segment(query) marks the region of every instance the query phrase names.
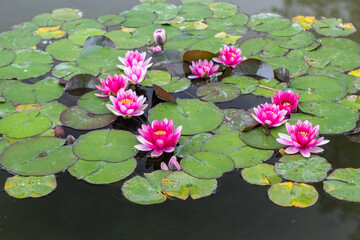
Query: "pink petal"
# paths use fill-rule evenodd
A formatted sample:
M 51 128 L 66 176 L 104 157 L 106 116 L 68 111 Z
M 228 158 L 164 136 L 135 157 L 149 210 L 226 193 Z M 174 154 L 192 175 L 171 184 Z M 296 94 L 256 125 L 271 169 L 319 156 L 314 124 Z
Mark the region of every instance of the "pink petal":
M 303 156 L 304 157 L 308 158 L 308 156 L 309 158 L 311 154 L 310 153 L 310 149 L 308 148 L 300 148 L 300 152 Z
M 289 154 L 294 154 L 298 152 L 299 152 L 299 148 L 295 147 L 289 147 L 285 149 L 285 152 Z

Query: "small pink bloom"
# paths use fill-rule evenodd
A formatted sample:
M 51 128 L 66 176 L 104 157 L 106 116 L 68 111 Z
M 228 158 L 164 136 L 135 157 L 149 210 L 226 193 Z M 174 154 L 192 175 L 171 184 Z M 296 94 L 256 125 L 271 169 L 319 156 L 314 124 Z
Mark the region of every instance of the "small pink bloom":
M 280 143 L 291 147 L 286 148 L 285 152 L 289 154 L 294 154 L 300 151 L 301 154 L 305 157 L 310 157 L 311 153 L 318 153 L 323 151 L 323 149 L 317 146 L 319 146 L 326 144 L 330 141 L 323 138 L 325 137 L 315 138 L 318 133 L 319 129 L 319 124 L 312 128 L 312 123 L 306 120 L 302 123 L 299 119 L 296 124 L 293 126 L 288 123 L 285 124 L 287 131 L 290 134 L 288 135 L 281 133 L 278 134 L 280 138 L 275 139 Z
M 279 90 L 277 94 L 275 92 L 272 97 L 272 102 L 277 105 L 279 106 L 280 110 L 286 110 L 288 115 L 295 111 L 298 106 L 299 98 L 299 93 L 296 94 L 290 90 L 285 92 Z
M 147 71 L 147 69 L 140 66 L 135 65 L 131 67 L 129 67 L 124 69 L 124 71 L 129 81 L 133 84 L 137 84 L 141 82 L 145 79 Z
M 207 78 L 213 75 L 213 74 L 218 75 L 222 73 L 214 73 L 218 70 L 219 66 L 220 65 L 214 65 L 214 63 L 210 60 L 209 62 L 205 59 L 203 62 L 200 58 L 198 62 L 196 62 L 192 61 L 192 66 L 190 66 L 190 69 L 194 75 L 190 75 L 187 77 L 191 79 L 202 78 Z
M 128 84 L 128 80 L 125 76 L 121 75 L 117 75 L 115 74 L 114 76 L 108 75 L 106 82 L 104 79 L 100 79 L 101 83 L 101 86 L 99 85 L 96 86 L 97 89 L 104 93 L 105 94 L 95 94 L 96 96 L 101 97 L 107 97 L 110 95 L 116 95 L 119 90 L 122 89 L 126 89 L 126 88 Z
M 251 114 L 255 120 L 261 124 L 265 125 L 265 127 L 277 127 L 281 125 L 287 121 L 285 118 L 287 112 L 284 110 L 280 110 L 278 105 L 274 104 L 265 103 L 265 104 L 258 105 L 257 108 L 254 108 L 254 113 L 251 113 Z
M 156 44 L 163 45 L 166 43 L 167 39 L 166 31 L 163 29 L 158 29 L 156 30 L 155 30 L 153 35 L 154 37 L 154 41 Z
M 181 167 L 178 161 L 177 160 L 176 156 L 174 154 L 174 157 L 173 155 L 169 161 L 168 165 L 167 166 L 165 162 L 162 162 L 161 164 L 161 169 L 167 171 L 181 171 Z
M 154 47 L 152 50 L 153 50 L 153 54 L 154 53 L 162 51 L 161 47 L 159 46 Z
M 178 142 L 181 134 L 182 126 L 177 127 L 174 131 L 173 120 L 168 121 L 165 117 L 161 122 L 154 120 L 151 125 L 147 125 L 143 124 L 141 129 L 138 129 L 140 136 L 137 136 L 137 138 L 141 144 L 135 145 L 134 147 L 141 151 L 148 151 L 152 150 L 151 155 L 152 157 L 156 157 L 160 156 L 164 152 L 174 152 L 175 146 Z
M 235 68 L 237 64 L 238 64 L 243 61 L 246 60 L 246 57 L 241 57 L 241 50 L 236 48 L 233 46 L 229 48 L 227 45 L 224 45 L 224 52 L 221 47 L 220 50 L 220 58 L 213 58 L 213 59 L 215 62 L 223 64 L 229 67 Z
M 150 67 L 153 64 L 149 64 L 152 58 L 151 57 L 145 60 L 146 56 L 146 52 L 139 53 L 136 49 L 136 51 L 129 51 L 125 54 L 125 58 L 123 58 L 119 57 L 120 62 L 124 65 L 117 65 L 117 67 L 123 70 L 126 68 L 134 66 L 139 66 L 146 69 Z
M 138 97 L 135 92 L 130 89 L 128 90 L 120 89 L 117 94 L 117 97 L 110 96 L 110 101 L 111 99 L 112 104 L 106 104 L 106 107 L 114 114 L 118 116 L 121 116 L 125 118 L 129 118 L 132 116 L 138 116 L 143 114 L 144 110 L 147 106 L 148 105 L 143 103 L 146 101 L 146 98 L 142 95 Z

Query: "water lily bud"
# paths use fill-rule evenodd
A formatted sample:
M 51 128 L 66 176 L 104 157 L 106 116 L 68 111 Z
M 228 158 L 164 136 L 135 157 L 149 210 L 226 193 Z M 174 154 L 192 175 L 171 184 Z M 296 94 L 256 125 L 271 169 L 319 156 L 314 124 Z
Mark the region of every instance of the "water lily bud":
M 161 45 L 161 46 L 165 44 L 167 40 L 167 38 L 166 31 L 163 29 L 158 29 L 154 31 L 154 42 L 157 44 Z

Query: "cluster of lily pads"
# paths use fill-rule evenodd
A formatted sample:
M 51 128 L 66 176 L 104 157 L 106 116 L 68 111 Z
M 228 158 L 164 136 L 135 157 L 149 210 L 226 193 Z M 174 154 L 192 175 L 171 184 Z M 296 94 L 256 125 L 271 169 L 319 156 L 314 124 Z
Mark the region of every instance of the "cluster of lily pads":
M 207 0 L 183 0 L 181 5 L 157 1 L 143 1 L 131 10 L 118 14 L 107 14 L 95 19 L 82 18 L 83 12 L 77 9 L 62 8 L 36 16 L 29 22 L 14 26 L 12 30 L 0 34 L 0 84 L 1 92 L 0 115 L 0 134 L 1 166 L 15 176 L 7 178 L 5 189 L 8 194 L 16 198 L 39 197 L 49 194 L 57 187 L 55 174 L 67 171 L 77 179 L 93 184 L 107 184 L 126 179 L 122 187 L 123 194 L 130 201 L 141 204 L 163 203 L 167 198 L 196 199 L 208 196 L 214 192 L 218 184 L 217 179 L 227 172 L 240 168 L 243 179 L 251 184 L 270 186 L 268 193 L 270 200 L 281 206 L 308 207 L 317 201 L 318 193 L 311 183 L 323 181 L 325 191 L 333 197 L 343 200 L 360 202 L 359 182 L 360 170 L 351 168 L 335 169 L 328 175 L 332 165 L 322 156 L 288 155 L 281 150 L 284 146 L 275 139 L 287 133 L 285 125 L 274 128 L 261 127 L 248 110 L 238 108 L 239 100 L 251 96 L 271 97 L 280 90 L 299 93 L 298 111 L 291 114 L 288 120 L 289 125 L 306 120 L 320 127 L 319 134 L 354 133 L 359 116 L 360 101 L 357 93 L 360 88 L 360 48 L 357 43 L 343 37 L 356 31 L 353 25 L 340 19 L 298 16 L 290 20 L 273 13 L 262 13 L 249 16 L 238 12 L 238 7 L 230 3 Z M 142 109 L 145 114 L 126 119 L 113 114 L 109 97 L 97 97 L 105 92 L 96 89 L 101 85 L 99 80 L 126 73 L 118 69 L 119 58 L 134 49 L 152 56 L 152 66 L 147 69 L 146 77 L 131 89 L 145 96 L 148 109 Z M 173 152 L 154 159 L 133 147 L 140 144 L 136 136 L 140 127 L 164 119 L 172 120 L 175 129 L 182 125 L 181 137 Z M 231 44 L 248 58 L 234 66 L 218 66 L 218 74 L 205 75 L 191 71 L 190 62 L 204 63 L 219 58 L 219 49 Z M 154 44 L 153 35 L 156 29 L 164 29 L 167 34 L 167 43 Z M 135 168 L 147 159 L 152 159 L 154 171 L 142 174 Z M 169 162 L 176 166 L 174 154 L 181 165 L 170 170 L 158 170 L 161 162 Z M 257 37 L 242 41 L 241 37 L 255 32 Z M 274 157 L 282 157 L 274 164 L 263 163 Z M 194 80 L 188 78 L 190 74 L 200 77 Z M 75 137 L 68 135 L 69 129 L 75 129 L 72 133 Z M 140 175 L 129 178 L 135 172 Z M 129 112 L 120 116 L 131 116 Z

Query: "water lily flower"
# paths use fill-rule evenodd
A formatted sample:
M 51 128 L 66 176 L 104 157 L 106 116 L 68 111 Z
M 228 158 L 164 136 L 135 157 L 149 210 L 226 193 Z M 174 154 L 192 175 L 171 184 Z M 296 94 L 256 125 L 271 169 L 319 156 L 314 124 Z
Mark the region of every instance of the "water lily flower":
M 218 75 L 222 73 L 214 73 L 218 70 L 219 66 L 220 65 L 214 65 L 214 64 L 210 59 L 210 61 L 198 59 L 200 60 L 197 62 L 192 61 L 192 66 L 190 66 L 190 69 L 194 75 L 190 75 L 187 77 L 191 79 L 202 78 L 207 78 L 213 75 L 213 74 Z
M 137 138 L 141 144 L 135 145 L 134 147 L 141 151 L 152 151 L 150 156 L 155 157 L 161 156 L 163 152 L 174 152 L 175 146 L 178 142 L 181 134 L 182 126 L 177 127 L 174 131 L 173 120 L 168 121 L 165 117 L 161 122 L 154 120 L 151 125 L 147 125 L 143 124 L 140 129 L 138 129 L 140 136 L 137 136 Z
M 129 67 L 124 69 L 124 71 L 129 81 L 133 84 L 137 84 L 141 82 L 145 79 L 147 71 L 147 69 L 140 66 L 135 65 L 131 67 Z
M 114 76 L 108 75 L 106 82 L 104 79 L 100 79 L 101 83 L 101 87 L 100 85 L 96 85 L 96 88 L 105 94 L 95 94 L 96 96 L 101 97 L 108 97 L 111 95 L 116 96 L 117 92 L 121 89 L 126 89 L 126 88 L 128 84 L 128 78 L 122 75 L 119 75 L 115 74 Z
M 161 47 L 159 46 L 154 47 L 152 50 L 153 50 L 153 54 L 154 53 L 162 51 Z
M 139 53 L 136 49 L 136 51 L 129 51 L 125 54 L 125 58 L 121 58 L 121 57 L 118 58 L 123 65 L 117 65 L 117 67 L 123 70 L 124 70 L 129 67 L 135 66 L 139 66 L 146 69 L 150 67 L 153 64 L 151 63 L 150 62 L 152 58 L 153 57 L 146 59 L 146 52 Z
M 264 104 L 258 105 L 257 108 L 254 108 L 254 113 L 251 113 L 251 114 L 255 120 L 266 127 L 277 127 L 281 125 L 287 121 L 285 118 L 287 113 L 286 110 L 280 110 L 279 106 L 275 104 L 272 104 L 266 103 Z
M 161 169 L 167 171 L 181 171 L 181 167 L 178 161 L 177 162 L 177 158 L 175 155 L 170 158 L 172 159 L 170 159 L 168 164 L 167 164 L 164 162 L 161 163 Z
M 110 100 L 113 104 L 106 104 L 106 107 L 114 114 L 118 116 L 122 116 L 124 118 L 129 118 L 133 116 L 138 116 L 143 114 L 145 109 L 148 105 L 143 103 L 147 100 L 144 96 L 137 96 L 135 92 L 130 89 L 128 90 L 120 89 L 117 94 L 117 95 L 116 99 L 114 96 L 110 96 Z
M 160 45 L 162 46 L 166 43 L 167 39 L 166 31 L 163 29 L 159 29 L 155 30 L 153 35 L 154 37 L 154 41 L 155 43 Z
M 224 49 L 223 51 L 221 47 L 220 50 L 220 58 L 213 58 L 214 61 L 218 63 L 224 64 L 226 66 L 234 68 L 236 67 L 236 65 L 245 60 L 246 60 L 246 57 L 245 56 L 241 57 L 241 50 L 232 46 L 230 48 L 226 45 L 224 45 Z
M 289 147 L 285 149 L 285 152 L 289 154 L 294 154 L 300 151 L 301 155 L 305 157 L 310 157 L 311 153 L 318 153 L 325 150 L 317 146 L 320 146 L 326 144 L 330 141 L 323 138 L 325 137 L 315 138 L 318 133 L 319 129 L 319 125 L 316 125 L 313 129 L 312 123 L 306 120 L 302 123 L 299 119 L 294 126 L 288 123 L 285 124 L 287 131 L 289 135 L 281 133 L 277 134 L 281 137 L 276 139 L 278 142 Z
M 279 106 L 280 110 L 286 110 L 288 115 L 295 111 L 298 106 L 299 98 L 299 93 L 296 94 L 290 90 L 285 92 L 284 92 L 281 90 L 279 90 L 277 94 L 275 92 L 272 97 L 272 102 L 277 105 Z

